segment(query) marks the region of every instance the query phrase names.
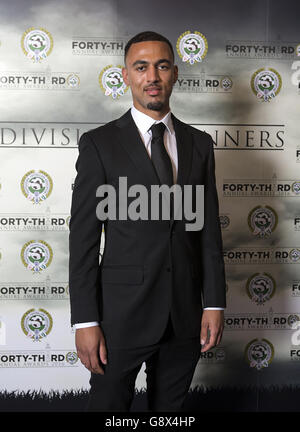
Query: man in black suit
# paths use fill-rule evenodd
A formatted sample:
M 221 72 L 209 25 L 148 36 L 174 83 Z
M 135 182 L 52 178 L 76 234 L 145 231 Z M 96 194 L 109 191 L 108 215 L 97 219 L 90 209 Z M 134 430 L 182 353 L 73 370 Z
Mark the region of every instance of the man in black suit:
M 179 71 L 174 62 L 173 48 L 166 38 L 154 32 L 142 32 L 128 42 L 125 49 L 125 66 L 122 71 L 124 82 L 131 87 L 133 107 L 120 118 L 83 134 L 79 142 L 79 155 L 76 164 L 77 174 L 73 191 L 71 212 L 69 278 L 71 310 L 71 322 L 76 328 L 76 346 L 80 360 L 91 373 L 91 387 L 88 411 L 129 411 L 134 394 L 135 381 L 142 364 L 146 364 L 148 406 L 151 411 L 176 411 L 182 409 L 200 354 L 219 344 L 222 337 L 225 305 L 225 280 L 221 233 L 218 216 L 218 200 L 215 182 L 213 142 L 209 135 L 181 122 L 170 112 L 169 99 Z M 142 212 L 139 218 L 104 216 L 105 212 L 112 204 L 117 216 L 127 207 L 134 205 L 134 195 L 123 188 L 120 179 L 126 179 L 127 188 L 143 187 L 149 194 L 138 203 L 151 206 L 150 191 L 153 186 L 169 188 L 175 185 L 183 191 L 179 202 L 171 193 L 170 200 L 163 201 L 166 195 L 161 194 L 162 202 L 169 203 L 169 218 L 163 217 L 161 211 L 155 220 Z M 183 211 L 180 219 L 175 212 L 174 202 L 204 213 L 204 224 L 201 230 L 186 229 L 190 219 Z M 196 188 L 204 184 L 204 207 L 198 209 Z M 119 198 L 115 200 L 101 192 L 104 185 L 112 186 Z M 104 253 L 99 264 L 99 249 L 103 227 L 105 235 Z M 190 184 L 190 194 L 183 188 Z

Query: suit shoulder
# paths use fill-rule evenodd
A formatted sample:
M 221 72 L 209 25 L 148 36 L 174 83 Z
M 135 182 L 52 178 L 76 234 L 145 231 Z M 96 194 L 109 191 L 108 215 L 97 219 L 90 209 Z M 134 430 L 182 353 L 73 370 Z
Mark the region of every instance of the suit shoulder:
M 187 125 L 187 126 L 190 132 L 195 138 L 200 139 L 203 141 L 210 143 L 213 141 L 211 135 L 206 132 L 203 130 L 198 129 L 195 127 L 188 124 Z
M 89 130 L 85 132 L 86 136 L 87 136 L 95 142 L 96 142 L 100 139 L 112 134 L 114 132 L 116 125 L 116 120 L 112 120 L 112 121 Z
M 94 147 L 99 155 L 99 156 L 109 147 L 110 147 L 112 142 L 114 141 L 113 138 L 117 128 L 115 127 L 116 119 L 105 124 L 89 130 L 85 132 L 81 135 L 79 143 L 79 147 L 86 146 L 86 145 Z
M 191 125 L 180 121 L 181 125 L 186 128 L 187 131 L 192 135 L 194 143 L 197 145 L 201 146 L 203 149 L 203 146 L 208 148 L 213 147 L 214 143 L 214 142 L 210 134 Z

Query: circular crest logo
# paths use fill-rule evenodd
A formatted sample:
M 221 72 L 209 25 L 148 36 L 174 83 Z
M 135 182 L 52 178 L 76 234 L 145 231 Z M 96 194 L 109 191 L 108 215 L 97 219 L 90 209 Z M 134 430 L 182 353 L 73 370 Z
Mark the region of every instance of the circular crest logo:
M 222 348 L 217 348 L 215 352 L 215 357 L 217 361 L 224 361 L 226 357 L 226 355 L 225 350 Z
M 292 249 L 289 253 L 289 255 L 290 259 L 294 262 L 298 261 L 300 258 L 300 250 L 298 249 Z
M 47 57 L 51 52 L 53 48 L 53 39 L 50 33 L 46 29 L 42 28 L 37 29 L 32 27 L 26 30 L 22 36 L 21 43 L 24 54 L 35 62 L 39 62 Z
M 296 54 L 299 58 L 300 56 L 300 45 L 299 43 L 296 47 L 296 51 L 295 49 L 296 53 Z
M 294 182 L 291 187 L 293 192 L 298 195 L 300 194 L 300 182 L 298 181 L 296 182 Z
M 71 216 L 69 215 L 66 219 L 66 223 L 67 227 L 70 227 L 70 220 Z
M 99 83 L 106 96 L 111 96 L 115 100 L 121 96 L 123 96 L 128 89 L 128 86 L 124 83 L 122 73 L 122 67 L 118 65 L 116 67 L 109 65 L 102 70 L 99 76 Z
M 257 273 L 248 278 L 246 286 L 248 297 L 258 305 L 263 305 L 267 301 L 274 295 L 275 291 L 275 282 L 271 275 L 266 273 L 261 274 Z
M 42 240 L 38 241 L 32 241 L 27 242 L 22 248 L 21 253 L 21 258 L 24 265 L 27 269 L 32 270 L 34 274 L 38 274 L 49 266 L 51 262 L 53 257 L 53 253 L 51 248 L 49 244 Z
M 222 86 L 223 90 L 228 91 L 232 88 L 233 84 L 233 82 L 231 78 L 226 76 L 221 79 L 221 88 Z
M 67 362 L 72 365 L 75 364 L 78 360 L 78 356 L 76 352 L 68 352 L 65 357 Z
M 274 348 L 272 344 L 268 340 L 264 339 L 260 340 L 254 339 L 247 345 L 245 351 L 245 355 L 250 367 L 260 370 L 266 367 L 270 364 L 273 359 L 274 355 Z
M 297 324 L 299 323 L 300 319 L 300 317 L 298 315 L 294 314 L 288 316 L 288 321 L 287 321 L 289 326 L 292 328 L 296 328 L 298 327 Z
M 73 73 L 72 73 L 68 75 L 66 79 L 67 85 L 72 88 L 78 88 L 80 84 L 80 79 L 78 75 Z
M 282 84 L 282 80 L 280 75 L 275 69 L 271 68 L 263 68 L 258 70 L 252 75 L 251 82 L 251 86 L 253 91 L 257 96 L 260 99 L 265 102 L 269 102 L 280 92 Z
M 178 54 L 184 63 L 186 62 L 192 65 L 198 62 L 202 62 L 207 53 L 208 49 L 208 45 L 206 37 L 201 33 L 195 30 L 193 34 L 189 31 L 187 31 L 178 37 L 176 46 Z
M 39 204 L 47 198 L 51 194 L 53 186 L 53 182 L 51 178 L 45 171 L 39 170 L 40 171 L 31 170 L 24 175 L 21 181 L 21 188 L 23 193 L 26 198 L 34 204 Z
M 263 207 L 261 206 L 257 206 L 249 213 L 248 220 L 248 224 L 254 235 L 261 238 L 269 237 L 275 229 L 277 225 L 278 221 L 278 217 L 275 211 L 271 207 L 267 206 Z
M 219 217 L 220 225 L 222 229 L 226 229 L 229 225 L 230 224 L 230 220 L 228 216 L 226 215 L 220 215 Z
M 40 341 L 49 334 L 51 330 L 53 325 L 53 321 L 51 315 L 44 309 L 40 308 L 39 310 L 31 309 L 24 313 L 21 320 L 21 326 L 24 333 L 27 337 L 31 338 L 34 342 Z

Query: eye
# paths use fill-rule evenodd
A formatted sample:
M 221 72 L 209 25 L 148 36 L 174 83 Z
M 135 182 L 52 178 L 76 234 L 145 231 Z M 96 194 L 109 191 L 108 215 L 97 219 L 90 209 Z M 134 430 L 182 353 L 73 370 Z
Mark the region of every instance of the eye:
M 136 69 L 139 71 L 144 71 L 145 70 L 145 66 L 143 64 L 142 66 L 138 66 Z
M 159 69 L 163 70 L 167 70 L 169 68 L 168 65 L 166 65 L 162 64 L 158 66 L 159 68 Z

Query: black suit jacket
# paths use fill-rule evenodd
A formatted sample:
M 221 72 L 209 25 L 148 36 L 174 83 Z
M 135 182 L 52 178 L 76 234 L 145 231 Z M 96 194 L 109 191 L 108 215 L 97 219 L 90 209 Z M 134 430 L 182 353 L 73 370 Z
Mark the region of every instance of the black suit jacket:
M 221 234 L 218 213 L 218 200 L 215 182 L 215 165 L 212 139 L 209 135 L 182 122 L 172 115 L 177 144 L 178 160 L 177 184 L 182 185 L 204 185 L 204 228 L 200 231 L 185 231 L 186 220 L 111 220 L 101 221 L 96 216 L 96 207 L 99 202 L 95 192 L 98 186 L 111 183 L 118 191 L 119 177 L 127 177 L 128 187 L 135 184 L 143 184 L 150 193 L 150 185 L 159 185 L 158 177 L 129 110 L 120 118 L 83 134 L 79 142 L 79 154 L 76 164 L 77 173 L 73 191 L 71 211 L 69 243 L 69 281 L 71 312 L 71 324 L 93 321 L 99 321 L 107 340 L 115 347 L 138 347 L 156 343 L 164 331 L 170 311 L 176 335 L 183 338 L 200 336 L 202 307 L 225 307 L 225 277 Z M 103 226 L 105 235 L 105 246 L 103 255 L 99 265 L 99 248 Z

